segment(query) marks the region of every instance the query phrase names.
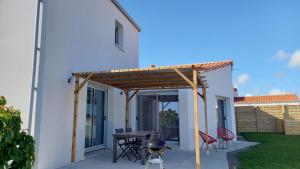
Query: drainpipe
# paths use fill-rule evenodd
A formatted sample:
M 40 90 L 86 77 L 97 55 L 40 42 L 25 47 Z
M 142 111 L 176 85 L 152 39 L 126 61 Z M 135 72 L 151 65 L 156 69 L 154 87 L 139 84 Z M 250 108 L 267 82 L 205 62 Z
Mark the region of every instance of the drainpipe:
M 35 84 L 37 79 L 36 75 L 36 71 L 38 71 L 37 66 L 37 55 L 39 48 L 39 34 L 40 26 L 39 28 L 40 20 L 40 4 L 44 2 L 41 0 L 37 0 L 37 10 L 36 14 L 35 31 L 35 36 L 34 53 L 33 67 L 32 76 L 31 92 L 30 101 L 29 117 L 28 128 L 29 134 L 32 135 L 32 125 L 33 117 L 34 103 L 36 103 L 35 96 L 35 90 L 38 90 L 35 88 Z

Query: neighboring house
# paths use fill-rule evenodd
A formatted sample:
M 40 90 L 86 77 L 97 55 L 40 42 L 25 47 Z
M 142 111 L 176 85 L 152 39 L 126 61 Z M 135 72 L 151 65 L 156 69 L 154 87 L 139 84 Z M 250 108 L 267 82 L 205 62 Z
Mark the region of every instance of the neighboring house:
M 0 54 L 1 58 L 0 67 L 0 95 L 6 96 L 9 104 L 21 109 L 22 114 L 23 128 L 27 128 L 34 137 L 36 142 L 36 160 L 35 167 L 41 169 L 48 169 L 57 168 L 69 164 L 71 159 L 72 128 L 73 120 L 74 82 L 71 73 L 80 72 L 116 69 L 135 68 L 139 67 L 139 27 L 120 5 L 116 0 L 91 0 L 87 1 L 77 0 L 45 0 L 38 2 L 33 0 L 27 1 L 17 1 L 5 0 L 0 2 L 0 21 L 1 29 Z M 180 142 L 181 150 L 195 150 L 193 131 L 193 98 L 191 89 L 175 90 L 140 91 L 130 104 L 130 115 L 129 124 L 135 130 L 143 130 L 164 129 L 164 136 L 166 140 Z M 125 128 L 125 100 L 124 93 L 120 90 L 96 83 L 90 82 L 80 92 L 78 119 L 76 161 L 83 160 L 86 152 L 112 147 L 112 135 L 115 128 Z M 232 88 L 232 62 L 228 61 L 203 63 L 203 71 L 209 86 L 207 90 L 208 122 L 209 134 L 216 137 L 217 125 L 227 127 L 235 133 L 235 127 L 234 100 Z M 200 129 L 204 132 L 204 116 L 202 99 L 199 99 L 200 113 Z
M 285 105 L 299 105 L 300 103 L 298 96 L 295 94 L 283 94 L 281 95 L 275 95 L 257 96 L 234 97 L 235 106 L 237 107 L 242 106 L 266 106 Z

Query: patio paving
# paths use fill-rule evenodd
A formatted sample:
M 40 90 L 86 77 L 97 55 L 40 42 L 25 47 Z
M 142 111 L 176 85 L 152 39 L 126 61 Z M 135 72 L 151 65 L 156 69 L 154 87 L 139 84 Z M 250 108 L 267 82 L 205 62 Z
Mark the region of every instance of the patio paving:
M 101 150 L 97 152 L 92 153 L 88 155 L 86 160 L 81 161 L 67 166 L 60 169 L 100 169 L 98 168 L 105 169 L 143 169 L 146 167 L 142 165 L 141 166 L 140 161 L 135 162 L 131 162 L 124 158 L 119 159 L 117 163 L 112 163 L 112 152 L 110 149 Z M 210 154 L 208 157 L 204 151 L 201 151 L 201 169 L 228 169 L 228 164 L 227 160 L 226 153 L 232 151 L 245 148 L 256 144 L 256 143 L 241 141 L 237 141 L 237 147 L 234 147 L 232 143 L 229 144 L 229 149 L 218 149 L 218 152 L 217 152 L 211 148 Z M 164 161 L 164 167 L 167 169 L 191 169 L 195 168 L 195 151 L 183 151 L 179 150 L 177 145 L 172 145 L 172 150 L 167 151 L 163 157 Z M 154 164 L 149 167 L 149 169 L 159 169 L 159 165 Z

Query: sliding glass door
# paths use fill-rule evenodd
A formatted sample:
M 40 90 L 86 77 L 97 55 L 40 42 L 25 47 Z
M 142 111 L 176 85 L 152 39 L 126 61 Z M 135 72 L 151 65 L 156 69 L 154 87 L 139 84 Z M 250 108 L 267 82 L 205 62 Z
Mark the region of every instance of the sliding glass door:
M 226 105 L 226 100 L 224 99 L 217 99 L 217 111 L 218 123 L 218 127 L 227 128 L 227 120 Z
M 90 86 L 87 88 L 87 92 L 86 113 L 86 120 L 85 141 L 85 145 L 86 151 L 91 151 L 102 148 L 105 146 L 106 124 L 106 117 L 105 113 L 106 109 L 106 91 L 101 89 Z
M 177 92 L 144 92 L 138 95 L 138 115 L 137 119 L 138 121 L 138 130 L 143 130 L 148 131 L 152 130 L 157 131 L 162 131 L 162 135 L 163 139 L 170 141 L 179 141 L 179 123 L 178 100 L 178 96 Z

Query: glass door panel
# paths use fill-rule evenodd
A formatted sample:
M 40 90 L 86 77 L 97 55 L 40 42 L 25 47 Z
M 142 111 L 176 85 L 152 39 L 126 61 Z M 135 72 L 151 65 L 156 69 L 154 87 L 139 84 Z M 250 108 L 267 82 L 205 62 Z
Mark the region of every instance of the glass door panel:
M 139 95 L 138 98 L 138 130 L 142 131 L 146 131 L 157 130 L 157 116 L 156 95 Z
M 154 93 L 150 93 L 138 95 L 138 115 L 137 119 L 138 125 L 138 130 L 150 131 L 152 130 L 157 131 L 162 130 L 162 136 L 164 140 L 171 141 L 179 141 L 179 125 L 178 102 L 178 96 L 177 92 Z
M 85 137 L 85 148 L 90 147 L 92 147 L 92 126 L 93 112 L 92 114 L 93 106 L 93 100 L 94 92 L 93 88 L 88 87 L 87 91 L 87 95 L 86 112 L 86 120 Z
M 105 129 L 106 131 L 105 124 L 105 113 L 106 95 L 105 91 L 97 89 L 92 87 L 88 87 L 87 90 L 87 94 L 86 115 L 86 120 L 85 141 L 85 147 L 87 151 L 92 150 L 98 149 L 101 145 L 103 147 L 105 143 Z
M 100 90 L 95 90 L 95 95 L 94 93 L 95 99 L 94 97 L 93 114 L 93 146 L 101 145 L 104 144 L 104 135 L 105 109 L 105 92 Z
M 226 107 L 225 100 L 218 99 L 217 102 L 218 106 L 217 110 L 218 116 L 218 127 L 227 128 L 226 112 Z
M 179 141 L 179 123 L 178 104 L 178 95 L 164 94 L 160 94 L 158 95 L 159 115 L 159 129 L 162 130 L 162 135 L 164 139 L 164 140 L 171 141 Z

